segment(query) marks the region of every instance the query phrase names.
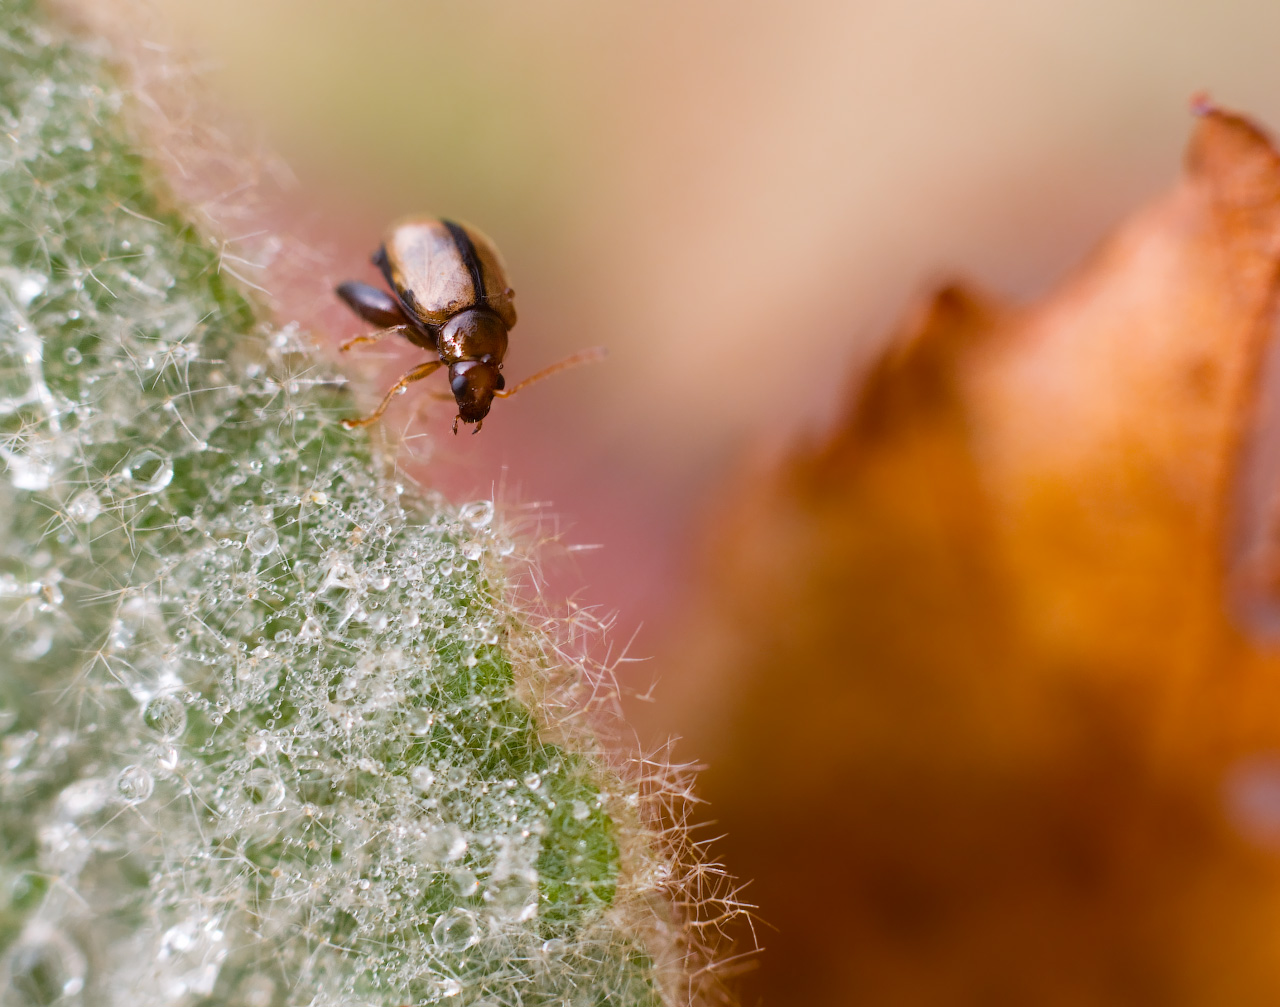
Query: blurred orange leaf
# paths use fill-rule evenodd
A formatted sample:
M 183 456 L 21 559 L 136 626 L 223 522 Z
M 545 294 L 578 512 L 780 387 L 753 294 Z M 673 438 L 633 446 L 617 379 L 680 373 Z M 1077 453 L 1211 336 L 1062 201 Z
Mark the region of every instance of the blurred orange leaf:
M 1079 271 L 1037 305 L 1015 309 L 958 285 L 937 292 L 861 384 L 853 408 L 825 445 L 801 452 L 768 476 L 744 479 L 740 499 L 717 523 L 700 615 L 690 636 L 691 716 L 720 705 L 729 724 L 702 787 L 726 839 L 724 854 L 771 926 L 746 1004 L 1273 1004 L 1280 1001 L 1280 659 L 1238 614 L 1266 601 L 1278 567 L 1267 522 L 1266 459 L 1248 452 L 1265 352 L 1272 337 L 1280 282 L 1280 158 L 1261 132 L 1239 116 L 1204 108 L 1179 183 L 1125 224 Z

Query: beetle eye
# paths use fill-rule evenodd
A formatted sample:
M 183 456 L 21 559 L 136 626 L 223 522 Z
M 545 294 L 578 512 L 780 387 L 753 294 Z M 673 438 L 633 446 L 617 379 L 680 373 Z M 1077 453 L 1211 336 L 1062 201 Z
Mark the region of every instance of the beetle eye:
M 499 372 L 497 379 L 496 386 L 496 390 L 501 391 L 505 389 L 506 384 L 504 375 Z
M 467 388 L 468 384 L 465 372 L 455 375 L 450 382 L 451 389 L 455 396 L 463 393 Z

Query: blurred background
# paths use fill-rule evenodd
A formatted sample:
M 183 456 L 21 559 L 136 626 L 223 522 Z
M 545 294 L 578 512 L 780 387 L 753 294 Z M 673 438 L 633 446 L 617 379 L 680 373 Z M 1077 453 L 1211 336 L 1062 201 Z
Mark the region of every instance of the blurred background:
M 1035 296 L 1074 265 L 1122 216 L 1175 179 L 1190 126 L 1188 97 L 1199 89 L 1270 124 L 1280 123 L 1280 5 L 1264 0 L 1085 0 L 1066 2 L 663 0 L 626 4 L 560 0 L 523 4 L 421 0 L 155 0 L 171 31 L 201 57 L 224 102 L 280 155 L 297 177 L 286 216 L 324 252 L 287 307 L 336 343 L 363 328 L 330 297 L 331 285 L 346 278 L 376 279 L 368 260 L 389 220 L 415 211 L 467 219 L 492 236 L 506 257 L 520 313 L 506 372 L 515 379 L 586 345 L 607 345 L 606 363 L 557 377 L 497 407 L 478 438 L 448 436 L 453 409 L 417 390 L 397 401 L 388 424 L 408 432 L 406 466 L 459 499 L 497 490 L 514 502 L 546 502 L 571 543 L 594 545 L 551 570 L 553 591 L 618 616 L 612 639 L 651 661 L 623 666 L 631 722 L 643 747 L 681 734 L 677 758 L 716 760 L 736 726 L 715 696 L 672 677 L 699 673 L 680 653 L 691 578 L 737 473 L 775 458 L 826 429 L 906 307 L 940 280 L 959 274 L 1014 301 Z M 346 362 L 370 401 L 416 358 L 408 347 L 382 347 Z M 789 979 L 768 956 L 742 980 L 745 1002 L 785 1002 Z

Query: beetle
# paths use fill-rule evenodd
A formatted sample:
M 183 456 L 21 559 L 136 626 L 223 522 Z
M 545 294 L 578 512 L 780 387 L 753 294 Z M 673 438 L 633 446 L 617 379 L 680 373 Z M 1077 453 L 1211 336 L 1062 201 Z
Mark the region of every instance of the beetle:
M 382 328 L 378 332 L 353 338 L 340 347 L 344 352 L 358 345 L 375 342 L 394 331 L 436 356 L 405 373 L 388 391 L 375 411 L 364 418 L 343 420 L 347 429 L 368 425 L 379 419 L 396 394 L 442 367 L 448 367 L 449 387 L 459 409 L 452 428 L 456 435 L 459 422 L 473 425 L 478 433 L 494 398 L 508 398 L 526 386 L 566 368 L 601 359 L 604 351 L 597 347 L 572 355 L 508 389 L 502 371 L 510 331 L 515 324 L 514 293 L 507 280 L 505 267 L 493 242 L 474 226 L 440 218 L 411 217 L 392 224 L 372 261 L 384 276 L 391 293 L 365 283 L 350 280 L 339 285 L 334 292 L 359 317 Z

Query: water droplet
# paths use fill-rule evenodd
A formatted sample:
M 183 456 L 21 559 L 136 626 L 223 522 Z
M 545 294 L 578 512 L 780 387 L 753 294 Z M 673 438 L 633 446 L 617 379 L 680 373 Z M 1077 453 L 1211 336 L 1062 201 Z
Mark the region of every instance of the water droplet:
M 445 978 L 435 982 L 435 989 L 442 998 L 449 998 L 458 995 L 462 989 L 461 983 L 457 980 L 452 978 Z
M 456 861 L 465 854 L 468 846 L 465 836 L 457 825 L 449 823 L 432 830 L 428 836 L 423 848 L 428 860 L 435 863 Z
M 538 873 L 529 867 L 512 873 L 485 895 L 494 909 L 507 915 L 517 921 L 532 919 L 537 913 L 538 892 L 537 887 Z
M 585 820 L 588 816 L 590 812 L 586 803 L 580 800 L 573 800 L 571 814 L 575 820 L 580 821 Z
M 410 714 L 407 720 L 407 725 L 411 734 L 421 736 L 430 733 L 435 722 L 435 715 L 434 711 L 423 709 L 417 709 Z
M 3 739 L 3 769 L 14 770 L 23 765 L 40 735 L 35 731 L 29 731 L 8 736 Z
M 245 1007 L 272 1007 L 275 998 L 276 984 L 270 977 L 262 974 L 252 974 L 245 977 L 239 984 L 237 988 L 239 1003 Z
M 24 661 L 34 661 L 45 655 L 51 648 L 53 640 L 52 628 L 33 616 L 14 624 L 9 630 L 6 643 L 9 650 L 9 656 Z
M 168 929 L 161 938 L 159 956 L 162 960 L 176 953 L 181 953 L 190 949 L 194 943 L 197 924 L 192 921 L 187 921 Z
M 253 734 L 246 739 L 245 746 L 246 752 L 250 755 L 256 757 L 265 754 L 268 748 L 268 742 L 266 737 L 261 734 Z
M 102 779 L 95 777 L 75 781 L 69 784 L 59 792 L 56 805 L 60 816 L 70 821 L 82 819 L 95 813 L 104 807 L 108 798 L 107 790 Z
M 524 784 L 531 789 L 537 790 L 540 786 L 542 781 L 540 774 L 536 773 L 531 773 L 526 775 L 523 779 Z
M 152 793 L 154 789 L 154 781 L 149 771 L 138 765 L 130 765 L 121 770 L 116 779 L 116 790 L 120 797 L 128 803 L 135 804 L 146 800 Z
M 454 908 L 441 915 L 432 927 L 432 940 L 437 946 L 447 950 L 460 951 L 472 946 L 479 940 L 478 923 L 475 914 L 466 909 Z
M 91 842 L 80 829 L 68 822 L 55 822 L 39 829 L 37 835 L 39 846 L 38 862 L 42 868 L 50 873 L 73 878 L 86 864 L 92 852 Z
M 475 894 L 479 887 L 479 882 L 473 871 L 466 869 L 460 869 L 453 872 L 450 877 L 450 885 L 456 894 L 463 897 L 467 897 Z
M 284 785 L 270 770 L 263 768 L 256 768 L 246 774 L 242 783 L 242 789 L 246 797 L 251 803 L 268 809 L 280 806 L 284 801 L 286 793 Z
M 2 1002 L 13 1007 L 67 1007 L 80 1002 L 80 994 L 84 987 L 88 968 L 86 956 L 67 937 L 50 927 L 32 924 L 4 956 L 8 981 Z
M 20 304 L 25 307 L 44 292 L 48 283 L 48 277 L 38 273 L 24 273 L 15 285 L 15 294 Z
M 414 786 L 420 791 L 425 792 L 430 789 L 435 782 L 435 775 L 431 770 L 426 767 L 419 766 L 413 769 L 410 775 L 411 780 Z
M 460 509 L 459 514 L 462 520 L 473 529 L 478 530 L 488 527 L 494 518 L 494 503 L 490 499 L 468 503 Z
M 172 773 L 176 770 L 180 760 L 179 752 L 174 746 L 164 746 L 157 754 L 157 764 L 161 771 L 167 774 Z
M 459 788 L 465 785 L 468 781 L 468 775 L 467 771 L 464 767 L 455 765 L 448 768 L 444 775 L 444 780 L 447 785 L 453 788 Z
M 75 366 L 82 362 L 83 356 L 81 352 L 73 346 L 68 346 L 63 353 L 63 358 L 66 363 L 71 366 Z
M 553 938 L 544 942 L 541 947 L 541 952 L 544 956 L 551 957 L 557 957 L 563 955 L 567 947 L 566 941 L 558 938 Z
M 140 494 L 153 494 L 159 492 L 169 485 L 173 477 L 173 462 L 165 455 L 152 449 L 144 449 L 133 454 L 123 470 L 123 476 L 131 482 L 136 492 Z
M 170 738 L 175 737 L 184 731 L 187 721 L 187 708 L 179 697 L 169 692 L 153 697 L 146 705 L 143 715 L 144 723 L 163 737 Z
M 253 555 L 261 557 L 270 553 L 278 547 L 278 536 L 276 530 L 268 525 L 255 529 L 248 537 L 246 543 L 248 549 Z
M 210 995 L 216 986 L 221 967 L 228 954 L 224 931 L 218 917 L 191 917 L 166 931 L 160 940 L 156 959 L 164 963 L 162 980 L 167 1002 L 175 1005 L 188 1003 Z
M 37 491 L 44 490 L 49 487 L 53 471 L 52 466 L 43 460 L 11 453 L 6 459 L 11 483 L 17 489 Z
M 466 541 L 459 546 L 459 550 L 465 559 L 472 561 L 478 561 L 484 552 L 484 547 L 481 543 L 474 541 Z

